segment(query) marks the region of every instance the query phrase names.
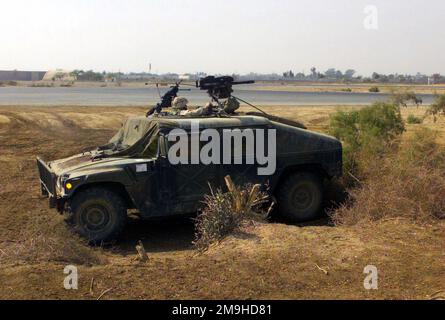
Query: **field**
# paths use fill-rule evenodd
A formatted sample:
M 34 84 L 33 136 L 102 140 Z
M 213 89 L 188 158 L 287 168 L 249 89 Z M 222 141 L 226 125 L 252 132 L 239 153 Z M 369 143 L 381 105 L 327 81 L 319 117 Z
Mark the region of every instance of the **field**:
M 257 84 L 253 87 L 257 90 L 270 91 L 283 91 L 306 92 L 344 92 L 367 93 L 371 87 L 378 87 L 381 93 L 391 93 L 394 91 L 412 91 L 418 94 L 441 94 L 445 93 L 445 85 L 441 84 L 434 85 L 420 84 L 404 84 L 382 83 L 333 83 L 311 82 L 281 81 L 257 81 Z M 154 87 L 157 81 L 151 80 L 149 81 L 133 81 L 111 82 L 102 82 L 80 81 L 73 82 L 61 81 L 38 81 L 34 82 L 24 81 L 17 81 L 10 82 L 6 81 L 0 82 L 0 87 L 5 86 L 34 87 L 78 87 L 89 88 L 112 87 L 137 88 L 144 88 L 148 85 Z M 158 81 L 161 86 L 166 86 L 173 81 Z M 183 84 L 195 85 L 194 81 L 184 81 Z
M 96 299 L 104 292 L 102 299 L 431 299 L 445 287 L 445 220 L 420 225 L 406 219 L 386 219 L 366 225 L 334 227 L 327 217 L 310 224 L 290 225 L 275 223 L 250 225 L 203 254 L 197 254 L 191 243 L 194 236 L 193 223 L 187 218 L 177 220 L 144 222 L 132 217 L 120 242 L 110 247 L 92 248 L 70 233 L 64 226 L 63 218 L 48 208 L 47 200 L 40 197 L 35 158 L 38 154 L 48 160 L 65 157 L 105 143 L 115 133 L 126 116 L 144 114 L 144 108 L 60 107 L 10 107 L 0 107 L 0 299 Z M 311 130 L 324 131 L 330 116 L 338 107 L 277 107 L 265 107 L 266 112 L 303 121 Z M 64 290 L 64 267 L 70 264 L 79 267 L 79 290 Z M 378 290 L 365 290 L 363 269 L 368 265 L 376 265 L 379 273 Z M 135 246 L 138 240 L 142 240 L 150 260 L 145 263 L 138 262 Z M 423 125 L 441 131 L 441 140 L 445 142 L 445 121 L 441 119 L 435 123 L 428 117 Z M 402 110 L 405 118 L 410 114 L 423 115 L 426 109 L 410 107 Z M 408 125 L 407 137 L 419 125 Z

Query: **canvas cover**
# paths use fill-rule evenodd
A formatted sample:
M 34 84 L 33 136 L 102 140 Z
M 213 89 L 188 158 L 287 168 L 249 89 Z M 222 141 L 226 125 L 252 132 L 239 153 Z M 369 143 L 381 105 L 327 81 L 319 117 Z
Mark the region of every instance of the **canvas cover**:
M 170 118 L 164 117 L 151 118 L 143 117 L 130 117 L 124 124 L 117 134 L 112 138 L 106 146 L 98 149 L 104 152 L 101 153 L 101 157 L 155 157 L 157 153 L 158 139 L 159 133 L 162 131 L 166 133 L 175 128 L 181 128 L 187 131 L 190 130 L 191 122 L 192 118 L 182 117 L 174 117 Z M 233 128 L 252 127 L 268 125 L 273 123 L 274 127 L 281 131 L 277 136 L 277 146 L 289 149 L 288 143 L 287 139 L 294 139 L 294 131 L 298 124 L 293 122 L 284 124 L 284 127 L 278 123 L 272 122 L 264 116 L 249 115 L 247 116 L 223 117 L 222 118 L 212 117 L 199 117 L 199 123 L 200 129 L 213 128 Z M 296 137 L 310 135 L 310 133 L 302 131 Z M 301 145 L 296 144 L 300 150 Z M 289 134 L 284 133 L 290 130 Z M 269 116 L 274 120 L 274 116 Z M 283 130 L 287 127 L 288 130 Z
M 160 121 L 145 117 L 134 117 L 127 120 L 119 131 L 109 142 L 104 151 L 104 156 L 121 157 L 130 157 L 134 156 L 149 157 L 156 156 L 159 132 L 160 132 L 161 128 L 174 128 L 178 125 L 173 121 L 164 120 Z

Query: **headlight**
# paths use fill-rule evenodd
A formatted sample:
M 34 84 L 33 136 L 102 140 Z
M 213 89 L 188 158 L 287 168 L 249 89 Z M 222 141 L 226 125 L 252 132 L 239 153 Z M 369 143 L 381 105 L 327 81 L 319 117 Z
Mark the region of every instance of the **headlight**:
M 62 195 L 66 192 L 64 192 L 65 183 L 69 177 L 69 175 L 61 175 L 57 180 L 56 184 L 56 188 L 58 192 L 57 193 L 61 195 Z

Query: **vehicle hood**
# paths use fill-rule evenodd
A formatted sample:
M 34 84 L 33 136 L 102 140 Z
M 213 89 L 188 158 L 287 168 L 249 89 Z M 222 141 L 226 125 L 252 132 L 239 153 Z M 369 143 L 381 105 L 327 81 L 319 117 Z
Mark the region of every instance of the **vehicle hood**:
M 99 158 L 95 156 L 99 153 L 96 151 L 79 154 L 68 158 L 56 160 L 48 163 L 48 165 L 57 176 L 66 175 L 72 175 L 77 173 L 90 174 L 95 172 L 93 171 L 104 171 L 129 164 L 141 162 L 146 162 L 147 160 L 140 159 L 136 159 L 121 157 Z

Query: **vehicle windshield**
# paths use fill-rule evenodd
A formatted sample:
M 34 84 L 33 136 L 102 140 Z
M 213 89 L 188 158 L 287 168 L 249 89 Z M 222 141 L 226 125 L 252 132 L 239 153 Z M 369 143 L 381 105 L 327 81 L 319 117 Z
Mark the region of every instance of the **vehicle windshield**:
M 101 152 L 101 156 L 107 157 L 116 156 L 123 156 L 128 157 L 135 156 L 147 158 L 153 158 L 157 157 L 159 130 L 156 124 L 144 117 L 136 117 L 128 119 L 114 137 L 110 140 L 108 144 L 98 148 Z

